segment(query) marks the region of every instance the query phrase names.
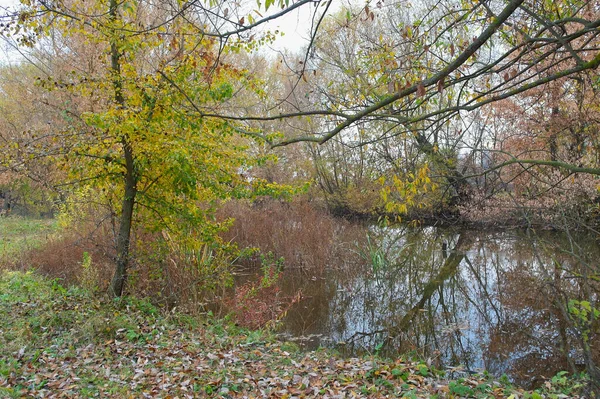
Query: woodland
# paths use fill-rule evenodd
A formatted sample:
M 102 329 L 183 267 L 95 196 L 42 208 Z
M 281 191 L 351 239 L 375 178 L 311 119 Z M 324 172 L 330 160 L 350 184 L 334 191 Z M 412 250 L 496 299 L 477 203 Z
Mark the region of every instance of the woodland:
M 398 322 L 353 335 L 374 338 L 370 350 L 416 351 L 444 368 L 459 357 L 421 353 L 417 337 L 408 349 L 393 340 L 426 316 L 434 297 L 441 301 L 450 277 L 457 278 L 478 259 L 496 272 L 500 292 L 481 313 L 486 320 L 508 320 L 510 311 L 530 321 L 507 323 L 497 330 L 515 329 L 518 323 L 541 326 L 538 330 L 520 331 L 523 340 L 557 326 L 543 341 L 556 341 L 556 359 L 546 347 L 536 359 L 523 357 L 529 371 L 512 379 L 536 388 L 560 369 L 583 378 L 584 398 L 600 393 L 600 347 L 594 340 L 600 330 L 598 246 L 600 242 L 600 2 L 593 0 L 257 0 L 20 0 L 19 4 L 0 6 L 0 33 L 6 56 L 0 67 L 0 223 L 35 221 L 40 242 L 24 251 L 4 243 L 1 268 L 36 271 L 116 301 L 143 297 L 162 310 L 227 314 L 246 328 L 272 328 L 305 300 L 307 287 L 329 279 L 334 270 L 344 276 L 330 292 L 358 291 L 352 280 L 364 266 L 373 285 L 363 291 L 394 303 L 401 279 L 420 281 L 407 308 L 389 313 Z M 305 28 L 303 46 L 282 49 L 275 44 L 287 35 L 275 24 L 300 14 Z M 495 349 L 506 351 L 511 341 L 490 332 Z M 544 356 L 556 363 L 556 369 L 540 369 Z M 426 256 L 441 260 L 438 268 L 432 267 Z M 505 234 L 520 237 L 506 245 Z

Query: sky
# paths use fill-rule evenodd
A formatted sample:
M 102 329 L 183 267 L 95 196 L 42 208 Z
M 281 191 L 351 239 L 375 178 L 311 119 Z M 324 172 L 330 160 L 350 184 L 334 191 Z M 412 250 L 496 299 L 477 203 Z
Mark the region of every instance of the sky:
M 17 57 L 17 55 L 13 50 L 12 52 L 7 44 L 0 40 L 0 65 L 2 65 L 6 62 L 10 61 L 12 59 Z M 18 0 L 0 0 L 0 15 L 2 15 L 5 7 L 10 7 L 15 5 L 19 3 Z
M 268 24 L 270 30 L 278 29 L 286 34 L 277 40 L 273 45 L 274 48 L 280 50 L 286 49 L 292 51 L 300 50 L 301 49 L 309 44 L 309 35 L 311 16 L 313 9 L 312 5 L 302 6 L 299 10 L 293 11 L 283 17 L 278 19 L 273 22 Z
M 309 42 L 309 37 L 308 32 L 310 28 L 310 22 L 311 14 L 314 9 L 313 5 L 307 5 L 295 10 L 284 16 L 266 24 L 267 28 L 273 31 L 278 30 L 285 33 L 282 37 L 278 38 L 272 46 L 274 49 L 282 51 L 286 50 L 294 52 L 299 50 L 306 46 Z M 2 10 L 1 7 L 11 7 L 19 4 L 19 0 L 0 0 L 0 14 Z M 278 10 L 273 7 L 273 12 L 278 12 Z

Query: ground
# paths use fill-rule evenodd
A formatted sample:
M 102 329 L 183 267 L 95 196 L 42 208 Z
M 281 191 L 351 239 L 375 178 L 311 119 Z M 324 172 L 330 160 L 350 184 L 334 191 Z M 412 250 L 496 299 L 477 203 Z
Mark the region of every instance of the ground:
M 170 312 L 164 313 L 146 301 L 132 298 L 109 300 L 76 287 L 67 288 L 34 272 L 3 271 L 0 275 L 0 397 L 79 398 L 87 397 L 120 398 L 185 398 L 202 397 L 259 398 L 263 397 L 282 398 L 320 397 L 326 398 L 381 397 L 406 398 L 575 398 L 578 385 L 557 380 L 549 381 L 544 391 L 524 392 L 504 382 L 496 382 L 485 376 L 474 376 L 450 381 L 443 371 L 434 370 L 425 363 L 402 359 L 385 360 L 374 357 L 344 359 L 329 351 L 301 352 L 294 345 L 278 341 L 269 331 L 250 331 L 241 329 L 226 320 L 216 319 L 209 314 L 193 316 Z

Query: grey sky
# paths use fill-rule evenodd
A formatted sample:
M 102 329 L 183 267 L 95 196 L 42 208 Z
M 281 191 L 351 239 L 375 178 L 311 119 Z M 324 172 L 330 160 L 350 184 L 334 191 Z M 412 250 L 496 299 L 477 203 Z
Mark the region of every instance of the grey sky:
M 273 47 L 278 50 L 282 50 L 286 49 L 290 51 L 297 51 L 308 44 L 308 32 L 310 28 L 310 22 L 311 14 L 314 10 L 313 5 L 308 5 L 292 12 L 285 16 L 267 24 L 267 28 L 273 31 L 277 29 L 286 34 L 274 43 Z M 0 0 L 0 7 L 12 7 L 20 3 L 18 0 Z

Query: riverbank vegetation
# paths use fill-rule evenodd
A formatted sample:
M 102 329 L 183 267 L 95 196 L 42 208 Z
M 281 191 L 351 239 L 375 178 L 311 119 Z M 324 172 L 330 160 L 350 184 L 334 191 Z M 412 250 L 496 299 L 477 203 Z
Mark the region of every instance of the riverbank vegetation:
M 160 309 L 229 315 L 252 329 L 276 325 L 294 312 L 311 332 L 310 319 L 326 320 L 336 310 L 342 317 L 331 322 L 330 347 L 355 342 L 361 352 L 414 351 L 447 367 L 467 362 L 501 371 L 522 363 L 522 381 L 538 386 L 558 370 L 589 373 L 590 394 L 600 394 L 598 237 L 600 223 L 598 105 L 600 15 L 597 1 L 486 0 L 472 3 L 450 0 L 411 5 L 401 1 L 355 1 L 340 5 L 326 0 L 280 0 L 229 2 L 215 1 L 21 1 L 17 7 L 0 8 L 0 36 L 12 51 L 0 68 L 0 220 L 8 231 L 24 225 L 22 238 L 3 236 L 3 267 L 36 272 L 94 294 L 148 298 Z M 309 39 L 302 48 L 271 51 L 283 34 L 274 24 L 300 10 L 309 10 Z M 324 306 L 307 315 L 298 311 L 317 297 Z M 551 357 L 556 369 L 537 367 Z M 480 320 L 488 323 L 477 331 L 468 328 Z M 447 343 L 448 352 L 437 353 L 441 342 Z
M 147 301 L 129 297 L 114 301 L 98 297 L 79 287 L 64 288 L 58 281 L 44 278 L 35 273 L 1 272 L 0 278 L 0 396 L 5 397 L 110 397 L 119 398 L 133 396 L 172 397 L 313 397 L 496 398 L 579 398 L 586 381 L 569 380 L 562 373 L 536 392 L 526 392 L 487 376 L 466 374 L 461 378 L 448 380 L 448 372 L 437 370 L 430 364 L 403 359 L 383 360 L 375 356 L 360 358 L 341 358 L 330 351 L 302 352 L 295 345 L 278 341 L 267 331 L 251 331 L 236 327 L 233 323 L 206 315 L 196 318 L 177 312 L 163 312 Z

